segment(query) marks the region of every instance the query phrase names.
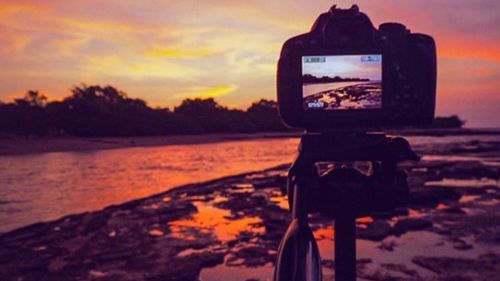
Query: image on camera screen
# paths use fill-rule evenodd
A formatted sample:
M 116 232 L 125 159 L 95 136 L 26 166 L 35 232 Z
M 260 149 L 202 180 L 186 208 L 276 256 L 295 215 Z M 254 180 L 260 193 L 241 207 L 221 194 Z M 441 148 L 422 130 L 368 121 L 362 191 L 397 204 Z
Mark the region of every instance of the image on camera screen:
M 315 56 L 302 56 L 302 74 L 303 96 L 303 104 L 305 110 L 348 110 L 371 109 L 382 109 L 382 55 L 378 54 L 370 54 L 368 55 L 337 55 Z

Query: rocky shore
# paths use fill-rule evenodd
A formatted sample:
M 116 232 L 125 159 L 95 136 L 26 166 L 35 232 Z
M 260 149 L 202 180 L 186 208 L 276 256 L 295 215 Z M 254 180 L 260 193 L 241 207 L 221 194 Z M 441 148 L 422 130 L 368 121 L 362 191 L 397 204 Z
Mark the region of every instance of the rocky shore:
M 277 247 L 289 221 L 289 214 L 284 190 L 288 164 L 264 171 L 228 177 L 208 182 L 184 186 L 150 197 L 108 207 L 102 210 L 67 216 L 55 221 L 35 224 L 0 235 L 0 280 L 146 280 L 150 281 L 171 280 L 271 280 Z M 423 157 L 421 162 L 407 162 L 402 164 L 410 172 L 411 202 L 407 209 L 360 218 L 357 224 L 358 246 L 358 280 L 413 280 L 417 281 L 472 280 L 500 280 L 500 139 L 486 141 L 422 144 L 413 146 Z M 311 225 L 321 250 L 325 280 L 334 280 L 333 241 L 332 221 L 313 215 Z

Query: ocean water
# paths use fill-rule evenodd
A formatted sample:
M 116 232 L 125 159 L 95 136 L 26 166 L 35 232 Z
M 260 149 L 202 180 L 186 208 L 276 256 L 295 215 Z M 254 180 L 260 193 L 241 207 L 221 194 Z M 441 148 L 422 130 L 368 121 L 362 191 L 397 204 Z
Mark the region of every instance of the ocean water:
M 14 156 L 0 156 L 0 233 L 37 222 L 56 219 L 62 216 L 80 212 L 98 210 L 112 204 L 116 204 L 166 191 L 180 185 L 208 180 L 250 171 L 256 171 L 291 162 L 296 154 L 299 138 L 295 138 L 246 140 L 194 145 L 177 145 L 158 147 L 141 147 L 95 151 L 50 153 Z M 410 142 L 415 145 L 455 142 L 465 142 L 478 139 L 499 139 L 499 136 L 456 136 L 454 137 L 409 137 Z
M 184 184 L 199 182 L 251 171 L 255 171 L 291 162 L 297 150 L 299 139 L 283 139 L 246 140 L 194 145 L 177 145 L 158 147 L 141 147 L 95 151 L 50 153 L 14 156 L 0 156 L 0 233 L 33 223 L 51 220 L 70 214 L 101 209 L 112 204 L 117 204 L 159 193 Z

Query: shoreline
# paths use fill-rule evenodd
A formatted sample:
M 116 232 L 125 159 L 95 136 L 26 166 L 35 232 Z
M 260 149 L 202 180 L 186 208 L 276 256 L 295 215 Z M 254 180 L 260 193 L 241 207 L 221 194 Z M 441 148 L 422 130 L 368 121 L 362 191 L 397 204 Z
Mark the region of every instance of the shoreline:
M 255 170 L 224 176 L 217 178 L 201 181 L 196 181 L 176 186 L 172 188 L 142 197 L 132 199 L 117 203 L 107 205 L 99 209 L 89 210 L 62 215 L 53 219 L 43 220 L 28 224 L 5 231 L 0 231 L 0 238 L 5 235 L 9 235 L 9 234 L 31 228 L 41 224 L 49 224 L 66 220 L 67 218 L 76 217 L 81 215 L 104 212 L 108 209 L 119 208 L 123 206 L 135 205 L 139 202 L 142 202 L 166 196 L 173 194 L 192 191 L 192 189 L 201 188 L 224 182 L 230 182 L 253 175 L 262 174 L 279 170 L 286 170 L 286 172 L 292 163 L 285 163 L 260 170 Z
M 0 261 L 0 276 L 7 276 L 7 280 L 122 280 L 126 281 L 177 280 L 193 281 L 198 280 L 265 280 L 272 276 L 272 264 L 276 259 L 276 250 L 288 225 L 290 216 L 284 191 L 287 180 L 287 164 L 275 167 L 182 186 L 153 195 L 106 207 L 100 210 L 68 215 L 55 220 L 33 224 L 0 234 Z M 411 199 L 406 209 L 382 214 L 374 214 L 368 219 L 359 220 L 356 227 L 360 253 L 358 261 L 359 277 L 371 280 L 403 280 L 420 281 L 451 280 L 455 276 L 467 276 L 466 280 L 485 281 L 498 274 L 498 268 L 493 265 L 500 263 L 500 247 L 496 239 L 500 218 L 498 159 L 494 164 L 467 160 L 472 156 L 496 160 L 500 152 L 497 141 L 474 143 L 442 143 L 419 147 L 420 152 L 431 151 L 436 154 L 459 157 L 447 159 L 424 159 L 419 162 L 405 162 L 400 166 L 410 171 L 408 182 L 410 186 Z M 313 233 L 318 243 L 322 257 L 325 280 L 332 280 L 334 262 L 331 258 L 334 230 L 330 219 L 313 215 L 310 220 Z
M 68 137 L 36 137 L 32 138 L 14 137 L 0 138 L 0 156 L 10 156 L 58 152 L 76 152 L 141 147 L 155 147 L 175 145 L 190 145 L 222 142 L 231 141 L 259 139 L 298 137 L 300 133 L 293 132 L 291 133 L 265 133 L 243 134 L 215 134 L 193 135 L 155 136 L 131 137 L 94 137 L 90 138 Z
M 11 156 L 59 152 L 80 152 L 100 150 L 140 147 L 157 147 L 175 145 L 191 145 L 232 141 L 277 138 L 297 138 L 301 136 L 303 132 L 268 132 L 237 134 L 210 134 L 188 135 L 156 136 L 130 137 L 94 137 L 90 138 L 70 137 L 32 137 L 4 136 L 0 135 L 0 156 Z M 500 129 L 492 128 L 464 128 L 462 129 L 416 129 L 394 130 L 386 130 L 387 134 L 406 136 L 441 136 L 464 135 L 500 135 Z

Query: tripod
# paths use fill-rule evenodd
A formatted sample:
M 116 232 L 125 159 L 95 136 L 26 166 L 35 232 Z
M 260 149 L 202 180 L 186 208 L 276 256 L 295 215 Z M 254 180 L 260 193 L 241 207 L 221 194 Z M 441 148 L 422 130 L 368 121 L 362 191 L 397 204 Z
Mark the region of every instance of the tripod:
M 274 274 L 274 281 L 322 281 L 322 267 L 318 247 L 308 223 L 308 214 L 317 212 L 335 221 L 335 280 L 340 281 L 356 281 L 356 245 L 355 236 L 356 218 L 370 215 L 374 212 L 390 211 L 407 204 L 409 193 L 405 172 L 397 167 L 398 161 L 419 159 L 406 140 L 399 137 L 389 137 L 384 134 L 348 133 L 341 134 L 327 133 L 307 133 L 302 136 L 297 157 L 289 170 L 288 179 L 288 197 L 292 218 L 291 222 L 280 244 Z M 347 164 L 354 161 L 366 161 L 370 163 L 370 170 L 366 175 Z M 338 164 L 320 175 L 316 166 L 320 162 L 333 162 Z

